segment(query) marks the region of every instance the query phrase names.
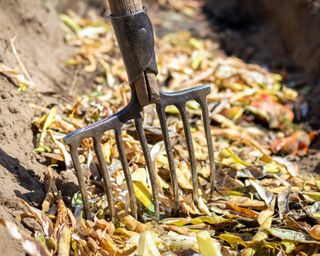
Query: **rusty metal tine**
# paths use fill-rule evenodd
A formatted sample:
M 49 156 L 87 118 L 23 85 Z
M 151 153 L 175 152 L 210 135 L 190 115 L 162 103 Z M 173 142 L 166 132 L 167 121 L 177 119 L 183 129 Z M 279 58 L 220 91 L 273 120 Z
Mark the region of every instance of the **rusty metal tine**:
M 77 149 L 77 145 L 70 144 L 70 152 L 75 170 L 76 176 L 77 177 L 82 197 L 83 204 L 86 216 L 86 217 L 88 220 L 92 220 L 91 212 L 90 209 L 88 196 L 86 188 L 80 163 Z
M 159 104 L 157 104 L 156 109 L 157 107 L 157 112 L 159 119 L 163 137 L 165 145 L 166 152 L 169 165 L 170 172 L 171 178 L 171 182 L 173 187 L 174 199 L 174 214 L 178 213 L 179 207 L 178 189 L 178 185 L 176 171 L 175 167 L 174 160 L 173 152 L 170 140 L 167 124 L 165 111 L 165 107 L 164 107 Z
M 117 147 L 122 165 L 127 185 L 129 196 L 130 205 L 131 211 L 131 215 L 135 218 L 137 219 L 137 204 L 136 197 L 135 197 L 133 184 L 128 164 L 123 142 L 121 132 L 121 128 L 113 130 L 115 131 L 115 136 Z
M 94 139 L 94 145 L 95 151 L 99 164 L 103 178 L 104 183 L 105 191 L 107 198 L 109 211 L 112 222 L 115 223 L 116 217 L 114 204 L 113 200 L 112 187 L 109 172 L 106 164 L 101 145 L 101 136 L 100 136 L 92 138 Z
M 152 161 L 149 148 L 145 134 L 143 129 L 142 118 L 140 117 L 136 119 L 135 120 L 135 124 L 137 131 L 138 136 L 139 138 L 146 163 L 150 179 L 153 197 L 154 211 L 155 209 L 154 216 L 157 221 L 159 218 L 159 201 L 158 188 L 156 179 L 156 175 L 154 165 Z
M 196 203 L 198 200 L 198 176 L 196 167 L 196 163 L 194 150 L 192 138 L 191 133 L 190 124 L 188 118 L 188 114 L 185 105 L 178 105 L 177 107 L 180 113 L 181 119 L 182 119 L 185 136 L 187 146 L 188 150 L 190 164 L 191 166 L 192 177 L 193 191 L 192 189 L 193 201 Z
M 209 199 L 213 197 L 213 194 L 215 189 L 216 173 L 216 169 L 214 159 L 214 150 L 212 138 L 211 133 L 210 123 L 208 107 L 206 103 L 206 99 L 204 98 L 205 99 L 201 99 L 197 102 L 200 104 L 202 111 L 203 120 L 204 124 L 205 134 L 208 148 L 209 160 L 210 174 L 211 172 L 210 179 L 210 190 Z

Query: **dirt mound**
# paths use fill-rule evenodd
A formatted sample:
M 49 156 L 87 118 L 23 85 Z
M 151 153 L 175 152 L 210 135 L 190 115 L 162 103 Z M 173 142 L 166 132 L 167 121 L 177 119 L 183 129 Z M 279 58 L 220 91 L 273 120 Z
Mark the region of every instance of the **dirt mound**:
M 12 220 L 21 210 L 19 197 L 35 205 L 40 204 L 44 197 L 43 186 L 43 178 L 47 168 L 39 163 L 39 157 L 34 152 L 33 134 L 31 125 L 32 119 L 41 108 L 58 100 L 54 98 L 55 92 L 63 92 L 71 82 L 67 72 L 63 67 L 63 62 L 68 56 L 70 49 L 63 44 L 63 35 L 58 16 L 50 1 L 4 0 L 0 2 L 0 61 L 5 65 L 12 68 L 19 67 L 16 56 L 14 55 L 10 45 L 10 39 L 16 37 L 14 44 L 21 59 L 36 86 L 33 90 L 29 89 L 25 92 L 19 92 L 16 83 L 8 77 L 1 75 L 0 80 L 0 188 L 0 217 Z M 24 255 L 20 245 L 12 240 L 1 229 L 0 234 L 0 250 L 8 255 Z

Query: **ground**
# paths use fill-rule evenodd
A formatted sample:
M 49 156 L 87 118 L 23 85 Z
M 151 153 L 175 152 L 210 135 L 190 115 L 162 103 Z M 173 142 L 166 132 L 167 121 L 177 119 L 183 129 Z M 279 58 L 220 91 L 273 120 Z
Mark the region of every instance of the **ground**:
M 34 152 L 35 140 L 32 124 L 33 117 L 41 114 L 43 107 L 47 107 L 70 99 L 71 85 L 77 78 L 77 88 L 73 88 L 72 94 L 83 90 L 88 77 L 77 77 L 76 73 L 65 68 L 63 63 L 72 53 L 72 49 L 65 44 L 63 39 L 64 33 L 62 29 L 56 8 L 55 2 L 40 0 L 31 1 L 25 0 L 2 0 L 0 4 L 0 62 L 10 67 L 18 67 L 17 55 L 13 54 L 10 39 L 16 38 L 14 42 L 18 54 L 36 86 L 24 92 L 19 92 L 17 84 L 8 77 L 0 75 L 0 211 L 0 217 L 13 221 L 21 211 L 19 198 L 23 198 L 36 207 L 44 199 L 44 177 L 47 167 L 42 163 L 46 160 Z M 203 29 L 210 30 L 211 35 L 219 41 L 228 54 L 235 54 L 247 60 L 270 66 L 274 70 L 287 72 L 289 81 L 298 84 L 299 89 L 308 84 L 312 84 L 311 93 L 305 95 L 304 100 L 308 100 L 311 116 L 309 120 L 314 127 L 319 127 L 318 114 L 319 104 L 316 95 L 320 95 L 320 87 L 316 86 L 315 80 L 319 70 L 315 68 L 315 59 L 305 65 L 306 69 L 302 68 L 298 60 L 292 60 L 292 56 L 283 50 L 276 47 L 264 47 L 277 41 L 280 45 L 283 34 L 275 32 L 275 27 L 271 26 L 264 22 L 259 26 L 248 25 L 247 29 L 243 28 L 240 30 L 228 24 L 222 19 L 211 18 L 218 15 L 206 12 L 214 22 L 213 27 L 205 18 L 205 14 L 198 20 L 196 25 L 191 22 L 182 23 L 178 26 L 190 26 L 199 30 Z M 0 230 L 0 249 L 4 255 L 24 255 L 20 244 L 12 240 L 4 230 Z M 320 152 L 316 149 L 319 144 L 317 141 L 311 154 L 300 161 L 304 171 L 320 172 Z M 74 184 L 74 177 L 66 175 L 59 184 L 63 187 L 65 181 Z M 268 43 L 270 34 L 276 34 L 275 39 Z M 295 63 L 291 69 L 284 69 L 291 63 Z M 58 6 L 59 10 L 65 8 L 66 4 Z M 24 225 L 24 230 L 28 233 L 28 225 Z M 301 78 L 307 78 L 301 86 Z M 163 17 L 168 17 L 163 12 Z

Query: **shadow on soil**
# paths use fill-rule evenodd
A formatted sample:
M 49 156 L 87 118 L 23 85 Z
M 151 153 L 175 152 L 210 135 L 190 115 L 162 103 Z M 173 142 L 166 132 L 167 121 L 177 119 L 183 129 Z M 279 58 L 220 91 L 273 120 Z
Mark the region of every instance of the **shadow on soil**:
M 22 166 L 19 160 L 7 154 L 4 150 L 0 148 L 0 165 L 14 175 L 18 184 L 31 192 L 23 193 L 20 192 L 22 191 L 14 190 L 14 193 L 19 197 L 27 201 L 37 205 L 43 201 L 45 195 L 43 191 L 44 191 L 43 183 L 39 179 L 34 173 L 34 171 L 30 169 L 26 169 L 26 168 Z

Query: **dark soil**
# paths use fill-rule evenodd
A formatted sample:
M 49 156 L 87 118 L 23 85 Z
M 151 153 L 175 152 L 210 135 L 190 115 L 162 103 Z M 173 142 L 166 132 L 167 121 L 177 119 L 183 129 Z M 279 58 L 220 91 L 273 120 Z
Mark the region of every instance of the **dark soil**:
M 236 56 L 248 62 L 256 63 L 283 75 L 288 86 L 298 90 L 302 96 L 300 100 L 305 108 L 297 107 L 298 120 L 306 123 L 316 130 L 320 129 L 320 35 L 319 31 L 320 23 L 320 1 L 296 0 L 227 0 L 223 1 L 215 0 L 206 0 L 204 12 L 211 23 L 213 31 L 217 34 L 220 45 L 226 54 Z M 311 145 L 312 149 L 310 153 L 299 161 L 301 171 L 320 173 L 320 137 L 315 142 Z M 306 105 L 308 112 L 305 116 Z

